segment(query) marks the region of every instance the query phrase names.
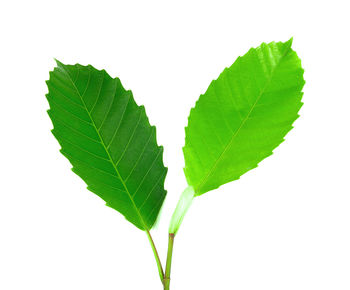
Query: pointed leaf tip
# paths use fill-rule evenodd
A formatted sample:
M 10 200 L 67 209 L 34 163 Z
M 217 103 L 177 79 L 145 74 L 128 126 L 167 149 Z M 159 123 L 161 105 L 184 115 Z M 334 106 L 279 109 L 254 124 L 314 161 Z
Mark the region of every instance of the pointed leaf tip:
M 287 41 L 285 43 L 288 48 L 291 48 L 293 41 L 293 37 L 292 37 Z
M 62 67 L 64 67 L 64 64 L 58 60 L 59 59 L 54 58 L 55 62 L 56 62 L 57 66 Z

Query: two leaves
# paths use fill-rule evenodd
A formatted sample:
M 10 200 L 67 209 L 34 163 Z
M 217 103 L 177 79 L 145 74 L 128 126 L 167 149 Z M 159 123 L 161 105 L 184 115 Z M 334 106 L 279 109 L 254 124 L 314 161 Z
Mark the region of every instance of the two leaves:
M 106 201 L 107 205 L 122 213 L 126 219 L 142 230 L 149 230 L 154 225 L 166 195 L 164 188 L 164 181 L 167 171 L 162 162 L 163 148 L 157 145 L 155 128 L 150 126 L 143 106 L 137 106 L 130 91 L 126 91 L 118 78 L 113 79 L 104 71 L 97 70 L 90 66 L 67 65 L 57 62 L 57 67 L 50 74 L 50 79 L 47 83 L 49 90 L 47 96 L 50 106 L 49 114 L 54 125 L 53 133 L 62 147 L 61 151 L 73 165 L 73 171 L 87 183 L 89 189 Z M 190 114 L 183 151 L 185 159 L 185 174 L 189 185 L 193 187 L 197 196 L 238 178 L 247 171 L 257 166 L 260 161 L 272 154 L 272 150 L 282 142 L 284 137 L 291 128 L 301 106 L 302 89 L 304 82 L 300 60 L 292 49 L 291 40 L 285 43 L 269 43 L 250 50 L 245 56 L 239 57 L 231 67 L 224 70 L 217 80 L 213 81 L 204 95 L 200 97 Z

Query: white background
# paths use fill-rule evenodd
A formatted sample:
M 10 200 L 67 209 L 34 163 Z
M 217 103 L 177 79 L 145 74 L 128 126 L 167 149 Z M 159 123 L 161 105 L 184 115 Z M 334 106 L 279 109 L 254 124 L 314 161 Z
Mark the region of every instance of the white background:
M 169 170 L 165 184 L 168 194 L 159 224 L 152 232 L 164 262 L 167 243 L 167 229 L 171 213 L 181 192 L 186 185 L 182 169 L 184 165 L 181 148 L 184 144 L 184 129 L 189 111 L 198 97 L 222 70 L 250 48 L 264 41 L 285 41 L 294 36 L 293 47 L 301 57 L 305 72 L 304 104 L 294 128 L 274 154 L 240 179 L 196 199 L 176 237 L 172 273 L 172 290 L 202 289 L 267 290 L 301 290 L 350 289 L 350 235 L 349 136 L 350 130 L 349 97 L 349 29 L 350 25 L 348 1 L 164 1 L 3 1 L 0 5 L 0 99 L 1 153 L 0 222 L 0 290 L 70 290 L 161 289 L 155 262 L 145 234 L 126 221 L 119 213 L 105 206 L 103 201 L 85 189 L 85 184 L 70 171 L 70 164 L 58 151 L 59 145 L 50 132 L 52 125 L 46 113 L 48 106 L 45 96 L 47 90 L 45 82 L 54 66 L 54 57 L 65 63 L 91 64 L 100 69 L 104 68 L 113 76 L 119 76 L 126 88 L 133 90 L 136 101 L 145 105 L 151 123 L 157 126 L 158 142 L 165 146 L 164 159 Z

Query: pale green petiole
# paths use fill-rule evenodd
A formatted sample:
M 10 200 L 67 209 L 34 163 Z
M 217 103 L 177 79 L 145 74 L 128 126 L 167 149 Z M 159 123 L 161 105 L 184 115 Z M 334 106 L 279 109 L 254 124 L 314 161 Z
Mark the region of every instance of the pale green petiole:
M 192 203 L 195 194 L 194 190 L 192 186 L 188 186 L 183 192 L 179 200 L 175 210 L 172 216 L 169 227 L 169 233 L 176 235 L 177 232 L 182 222 L 185 215 Z

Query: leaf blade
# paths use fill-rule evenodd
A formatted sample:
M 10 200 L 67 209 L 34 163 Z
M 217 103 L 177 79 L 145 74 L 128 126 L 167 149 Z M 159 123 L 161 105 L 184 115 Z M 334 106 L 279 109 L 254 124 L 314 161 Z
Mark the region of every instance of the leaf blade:
M 167 171 L 162 162 L 163 147 L 157 145 L 155 127 L 150 126 L 143 106 L 139 106 L 135 103 L 131 91 L 126 91 L 118 78 L 113 79 L 104 70 L 99 71 L 91 66 L 82 66 L 78 64 L 74 66 L 65 65 L 57 60 L 57 67 L 50 74 L 50 78 L 47 82 L 49 91 L 47 98 L 50 105 L 49 115 L 54 125 L 53 133 L 62 147 L 61 151 L 69 160 L 73 166 L 72 170 L 86 182 L 89 190 L 93 192 L 106 201 L 106 204 L 124 215 L 126 219 L 142 230 L 149 230 L 154 224 L 166 195 L 164 188 L 164 181 Z
M 291 47 L 292 39 L 284 43 L 275 43 L 263 44 L 257 48 L 249 50 L 247 54 L 238 58 L 230 68 L 226 68 L 215 81 L 211 83 L 205 94 L 201 95 L 195 106 L 191 111 L 189 118 L 188 125 L 185 130 L 186 134 L 185 145 L 183 149 L 185 160 L 185 173 L 188 183 L 195 188 L 196 196 L 217 188 L 226 183 L 237 179 L 250 169 L 255 168 L 260 161 L 272 154 L 272 150 L 282 142 L 284 137 L 291 128 L 301 106 L 302 88 L 304 84 L 303 73 L 299 59 Z

